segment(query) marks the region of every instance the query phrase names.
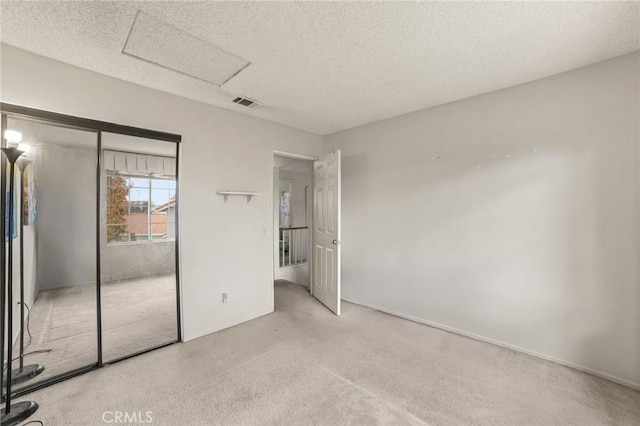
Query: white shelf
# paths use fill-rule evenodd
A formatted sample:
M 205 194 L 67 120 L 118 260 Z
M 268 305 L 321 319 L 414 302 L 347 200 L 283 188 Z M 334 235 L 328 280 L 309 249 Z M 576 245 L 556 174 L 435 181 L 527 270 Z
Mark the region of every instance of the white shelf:
M 261 193 L 245 191 L 236 191 L 222 190 L 218 190 L 217 193 L 219 195 L 223 195 L 225 204 L 229 197 L 230 196 L 246 196 L 247 198 L 247 203 L 251 202 L 252 197 L 261 195 Z

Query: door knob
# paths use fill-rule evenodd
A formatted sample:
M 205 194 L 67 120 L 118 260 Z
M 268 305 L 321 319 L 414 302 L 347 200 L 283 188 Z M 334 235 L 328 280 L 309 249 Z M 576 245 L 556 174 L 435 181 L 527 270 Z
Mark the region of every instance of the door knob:
M 337 245 L 337 240 L 334 240 L 332 241 L 333 245 Z

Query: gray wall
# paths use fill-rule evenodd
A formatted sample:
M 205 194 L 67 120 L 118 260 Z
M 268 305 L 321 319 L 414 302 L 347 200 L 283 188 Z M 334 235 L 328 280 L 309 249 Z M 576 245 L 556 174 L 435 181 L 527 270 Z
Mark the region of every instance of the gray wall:
M 248 190 L 270 195 L 273 178 L 273 149 L 318 157 L 322 149 L 322 137 L 309 133 L 108 77 L 2 44 L 1 78 L 2 101 L 63 113 L 181 134 L 182 138 L 180 161 L 181 185 L 180 201 L 181 279 L 184 337 L 189 340 L 274 311 L 273 264 L 272 202 L 269 196 L 257 196 L 249 203 L 241 197 L 231 197 L 227 203 L 214 192 L 219 189 Z M 222 304 L 220 294 L 228 293 L 230 303 Z
M 38 289 L 36 285 L 37 279 L 37 243 L 36 226 L 34 224 L 29 226 L 24 226 L 24 269 L 25 293 L 28 303 L 30 307 L 37 295 Z
M 46 144 L 38 144 L 36 151 L 38 213 L 38 220 L 35 226 L 37 233 L 39 290 L 96 283 L 95 220 L 95 181 L 96 149 Z M 106 245 L 106 197 L 103 181 L 101 235 L 101 278 L 103 282 L 115 281 L 175 273 L 175 245 L 174 241 L 162 242 Z
M 39 290 L 96 283 L 96 203 L 95 199 L 96 159 L 96 149 L 61 146 L 41 143 L 36 145 L 35 163 L 37 172 L 37 200 L 38 218 L 36 224 L 38 261 L 37 270 Z M 90 145 L 95 139 L 95 134 L 87 133 L 87 144 Z
M 162 275 L 175 273 L 175 241 L 162 242 L 121 244 L 111 245 L 103 244 L 101 251 L 102 260 L 101 267 L 101 280 L 105 283 L 113 281 L 141 278 L 149 276 Z
M 639 178 L 639 136 L 640 119 L 639 54 L 635 53 L 538 81 L 326 136 L 324 151 L 343 150 L 343 258 L 342 281 L 344 298 L 574 365 L 631 385 L 640 385 Z

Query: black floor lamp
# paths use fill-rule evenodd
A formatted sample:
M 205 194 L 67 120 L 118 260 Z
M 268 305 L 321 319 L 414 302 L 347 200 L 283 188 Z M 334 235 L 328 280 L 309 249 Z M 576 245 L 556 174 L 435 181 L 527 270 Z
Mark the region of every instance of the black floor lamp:
M 0 302 L 0 314 L 3 320 L 7 317 L 7 346 L 5 407 L 1 416 L 0 425 L 5 426 L 12 426 L 20 423 L 37 411 L 38 403 L 28 400 L 11 405 L 12 370 L 13 316 L 13 251 L 12 234 L 14 210 L 15 164 L 17 160 L 24 152 L 15 147 L 9 147 L 0 149 L 9 163 L 9 195 L 7 201 L 8 226 L 4 233 L 9 236 L 9 242 L 7 250 L 7 277 L 2 276 L 0 280 L 2 284 L 0 291 L 2 295 Z M 5 335 L 4 324 L 0 329 L 0 365 L 2 365 L 3 374 L 0 374 L 0 390 L 5 390 L 3 385 L 5 365 L 4 354 Z M 2 235 L 2 244 L 5 244 L 5 235 Z M 7 295 L 7 304 L 4 299 L 5 290 Z M 5 221 L 4 216 L 0 220 Z M 3 257 L 2 262 L 6 262 Z
M 25 286 L 24 279 L 24 191 L 20 189 L 19 208 L 20 250 L 19 274 L 20 278 L 20 319 L 21 317 L 20 334 L 19 368 L 12 372 L 12 385 L 19 384 L 27 381 L 38 375 L 44 371 L 44 366 L 37 364 L 24 365 L 24 334 L 25 303 L 24 290 Z M 21 173 L 22 179 L 24 176 L 24 170 L 31 162 L 25 159 L 20 159 L 16 164 Z

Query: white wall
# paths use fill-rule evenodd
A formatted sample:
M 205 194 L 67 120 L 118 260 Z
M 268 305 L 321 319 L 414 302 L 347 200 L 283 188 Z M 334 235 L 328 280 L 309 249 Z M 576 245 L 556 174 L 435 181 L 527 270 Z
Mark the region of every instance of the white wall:
M 319 136 L 121 81 L 29 53 L 3 44 L 2 51 L 0 99 L 5 102 L 90 118 L 181 134 L 183 138 L 180 166 L 180 205 L 181 273 L 184 338 L 189 340 L 273 311 L 273 254 L 271 197 L 273 149 L 315 156 L 319 156 L 323 142 Z M 226 203 L 215 192 L 219 189 L 251 190 L 265 194 L 247 203 L 245 198 L 233 197 Z M 220 298 L 223 292 L 228 293 L 229 301 L 223 305 Z
M 636 53 L 546 79 L 326 136 L 324 150 L 343 149 L 343 260 L 342 281 L 344 298 L 425 322 L 437 324 L 591 370 L 630 385 L 640 385 L 639 192 L 639 57 Z

